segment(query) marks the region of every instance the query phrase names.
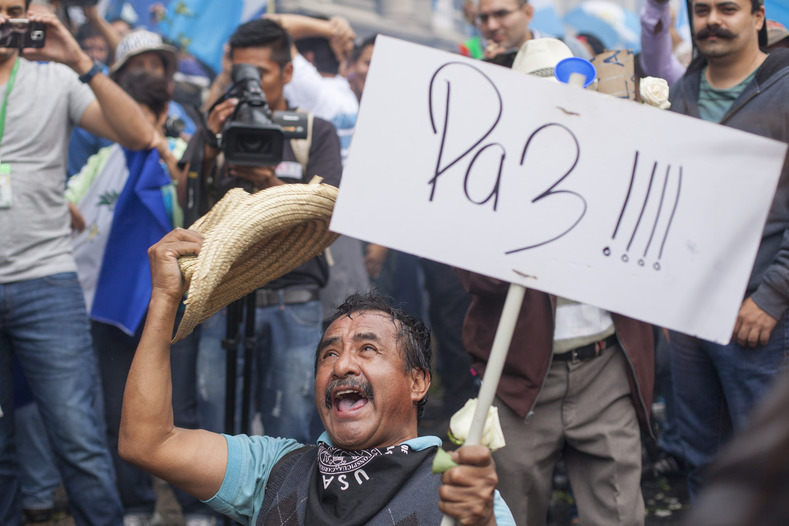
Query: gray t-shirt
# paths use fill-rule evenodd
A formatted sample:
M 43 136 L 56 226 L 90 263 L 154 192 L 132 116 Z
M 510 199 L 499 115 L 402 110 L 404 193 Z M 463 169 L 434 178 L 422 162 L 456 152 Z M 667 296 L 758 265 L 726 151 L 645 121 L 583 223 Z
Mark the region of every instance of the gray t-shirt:
M 64 194 L 68 140 L 72 127 L 78 123 L 86 109 L 95 98 L 89 87 L 79 82 L 76 74 L 65 65 L 54 63 L 37 63 L 19 59 L 20 63 L 14 86 L 8 100 L 5 130 L 0 146 L 0 161 L 11 165 L 12 205 L 8 208 L 0 208 L 0 284 L 39 278 L 56 273 L 76 270 L 71 252 L 69 215 Z M 0 102 L 5 95 L 7 85 L 0 86 Z

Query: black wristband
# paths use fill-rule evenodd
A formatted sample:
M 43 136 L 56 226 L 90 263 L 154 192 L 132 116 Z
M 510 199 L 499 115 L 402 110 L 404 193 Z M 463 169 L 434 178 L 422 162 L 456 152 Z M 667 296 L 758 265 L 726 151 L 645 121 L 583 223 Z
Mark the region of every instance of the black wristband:
M 102 70 L 102 65 L 97 61 L 95 59 L 93 65 L 90 70 L 83 74 L 79 76 L 79 80 L 83 83 L 88 83 L 94 78 L 96 74 L 100 73 Z
M 203 129 L 203 134 L 207 144 L 211 147 L 215 149 L 221 149 L 221 134 L 215 134 L 207 127 Z

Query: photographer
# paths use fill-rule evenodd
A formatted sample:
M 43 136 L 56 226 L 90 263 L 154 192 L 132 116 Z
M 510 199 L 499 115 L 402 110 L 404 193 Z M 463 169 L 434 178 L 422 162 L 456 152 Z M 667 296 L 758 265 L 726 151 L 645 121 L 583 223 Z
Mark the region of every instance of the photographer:
M 240 26 L 229 40 L 229 57 L 236 70 L 243 73 L 227 98 L 214 105 L 207 118 L 207 137 L 195 136 L 189 149 L 197 148 L 197 140 L 204 141 L 204 169 L 207 191 L 215 200 L 231 187 L 242 187 L 251 192 L 289 182 L 306 183 L 317 174 L 326 183 L 338 186 L 341 173 L 340 146 L 334 127 L 326 121 L 308 116 L 307 138 L 285 140 L 282 149 L 282 161 L 272 167 L 262 160 L 261 164 L 243 165 L 224 161 L 225 154 L 242 150 L 244 144 L 233 143 L 232 134 L 224 133 L 228 122 L 244 124 L 235 118 L 290 109 L 283 95 L 283 88 L 292 77 L 291 41 L 287 32 L 275 21 L 257 19 Z M 255 297 L 257 381 L 256 400 L 266 434 L 310 441 L 318 436 L 317 416 L 313 399 L 313 362 L 315 346 L 322 336 L 322 318 L 319 291 L 328 281 L 328 265 L 322 256 L 314 258 L 255 292 Z M 224 370 L 225 356 L 221 341 L 226 335 L 227 308 L 205 322 L 202 329 L 198 369 L 204 427 L 216 431 L 223 431 L 225 377 L 217 372 Z M 251 89 L 247 75 L 256 70 L 260 75 L 260 92 Z M 262 95 L 269 108 L 252 106 Z M 241 327 L 241 320 L 235 320 L 230 332 Z M 224 148 L 220 149 L 216 134 L 222 134 Z M 247 63 L 251 68 L 238 67 Z
M 154 523 L 156 499 L 152 477 L 119 458 L 117 452 L 122 400 L 130 365 L 142 330 L 141 323 L 151 292 L 143 283 L 151 275 L 146 251 L 160 237 L 174 228 L 183 227 L 183 213 L 175 192 L 186 185 L 184 171 L 176 164 L 187 144 L 179 138 L 164 137 L 164 129 L 170 97 L 167 79 L 145 71 L 135 71 L 124 77 L 120 85 L 140 105 L 149 121 L 159 132 L 155 150 L 134 152 L 115 144 L 98 151 L 67 184 L 66 198 L 81 210 L 88 228 L 73 237 L 74 253 L 91 320 L 91 331 L 101 373 L 108 438 L 117 476 L 117 483 L 124 508 L 124 526 Z M 173 346 L 171 365 L 174 387 L 172 399 L 174 419 L 181 428 L 198 427 L 195 376 L 199 332 L 195 332 Z M 184 517 L 185 526 L 210 525 L 212 512 L 195 498 L 173 487 Z M 118 195 L 111 208 L 106 205 L 108 195 Z
M 121 524 L 122 507 L 114 485 L 114 474 L 105 436 L 96 361 L 91 342 L 88 319 L 71 252 L 68 208 L 63 193 L 67 139 L 71 128 L 78 125 L 133 149 L 146 149 L 154 144 L 154 131 L 138 106 L 92 61 L 55 16 L 30 14 L 29 20 L 44 25 L 45 45 L 37 50 L 26 50 L 22 59 L 18 48 L 0 48 L 0 96 L 7 111 L 0 112 L 3 134 L 0 140 L 0 319 L 0 469 L 0 524 L 17 525 L 20 519 L 18 462 L 15 450 L 12 393 L 12 354 L 18 357 L 38 405 L 68 494 L 71 513 L 78 524 Z M 0 0 L 0 25 L 12 18 L 25 18 L 28 5 L 22 0 Z

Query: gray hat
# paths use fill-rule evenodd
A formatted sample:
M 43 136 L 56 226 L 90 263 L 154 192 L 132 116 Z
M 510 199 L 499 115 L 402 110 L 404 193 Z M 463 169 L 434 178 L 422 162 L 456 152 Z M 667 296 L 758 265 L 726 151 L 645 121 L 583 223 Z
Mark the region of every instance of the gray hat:
M 122 70 L 128 60 L 132 57 L 148 52 L 157 52 L 162 58 L 165 68 L 165 73 L 167 78 L 172 78 L 177 68 L 176 49 L 172 46 L 165 44 L 161 36 L 155 33 L 145 30 L 136 30 L 130 32 L 122 38 L 117 47 L 115 53 L 116 60 L 110 69 L 110 73 L 115 76 Z

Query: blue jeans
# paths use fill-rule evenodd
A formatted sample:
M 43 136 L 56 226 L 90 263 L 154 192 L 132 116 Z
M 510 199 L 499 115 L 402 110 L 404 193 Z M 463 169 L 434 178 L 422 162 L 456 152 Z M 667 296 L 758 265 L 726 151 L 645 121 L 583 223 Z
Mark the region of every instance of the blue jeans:
M 662 396 L 665 406 L 665 420 L 659 431 L 657 443 L 659 448 L 676 458 L 684 460 L 684 454 L 677 424 L 677 411 L 670 364 L 670 347 L 662 328 L 654 328 L 655 340 L 655 396 Z
M 292 438 L 305 443 L 314 443 L 322 430 L 314 403 L 314 356 L 322 334 L 322 319 L 320 302 L 316 300 L 305 303 L 276 305 L 255 308 L 256 346 L 254 356 L 252 393 L 256 407 L 261 414 L 265 435 Z M 227 309 L 224 309 L 202 324 L 198 364 L 198 386 L 201 423 L 207 429 L 224 432 L 226 352 L 221 343 L 225 337 Z M 239 391 L 243 364 L 243 342 L 238 349 L 238 364 Z M 236 392 L 237 424 L 240 417 L 239 409 L 242 405 Z M 240 323 L 239 331 L 243 337 L 244 325 Z
M 19 463 L 22 505 L 24 509 L 37 510 L 53 508 L 55 492 L 60 484 L 60 478 L 44 424 L 35 403 L 30 403 L 23 406 L 15 408 L 15 416 L 16 434 L 19 439 L 16 444 Z
M 12 353 L 17 356 L 36 400 L 69 498 L 70 510 L 77 524 L 117 525 L 122 523 L 122 509 L 120 499 L 115 489 L 113 467 L 106 440 L 105 423 L 97 398 L 101 397 L 96 361 L 91 342 L 90 330 L 82 292 L 75 273 L 61 273 L 38 279 L 0 285 L 0 406 L 6 414 L 0 421 L 0 525 L 17 525 L 20 519 L 20 498 L 12 397 Z
M 22 500 L 22 508 L 32 510 L 53 508 L 55 492 L 61 482 L 46 430 L 18 359 L 14 358 L 14 398 L 15 432 Z
M 685 459 L 690 467 L 688 486 L 691 498 L 695 498 L 703 483 L 701 472 L 731 435 L 744 427 L 751 412 L 778 373 L 786 368 L 789 348 L 789 313 L 780 319 L 771 334 L 768 344 L 754 348 L 741 347 L 732 341 L 727 345 L 720 345 L 683 334 L 670 332 L 672 378 L 677 408 L 677 423 Z

